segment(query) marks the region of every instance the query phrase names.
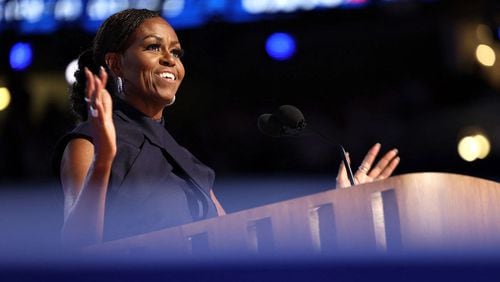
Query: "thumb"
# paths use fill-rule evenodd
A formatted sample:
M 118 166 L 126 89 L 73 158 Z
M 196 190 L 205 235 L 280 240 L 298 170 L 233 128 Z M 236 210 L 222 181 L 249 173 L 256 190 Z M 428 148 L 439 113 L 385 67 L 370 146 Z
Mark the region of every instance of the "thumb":
M 347 175 L 347 170 L 345 166 L 343 161 L 342 160 L 339 166 L 338 174 L 336 180 L 336 188 L 346 188 L 351 186 Z M 350 163 L 349 153 L 346 153 L 346 158 L 347 156 L 348 163 Z

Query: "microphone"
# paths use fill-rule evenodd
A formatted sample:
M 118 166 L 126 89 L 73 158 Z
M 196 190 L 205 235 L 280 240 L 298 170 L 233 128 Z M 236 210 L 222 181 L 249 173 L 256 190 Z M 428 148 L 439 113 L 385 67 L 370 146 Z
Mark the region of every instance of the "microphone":
M 274 137 L 278 137 L 298 135 L 307 125 L 304 117 L 300 110 L 293 106 L 289 105 L 281 105 L 275 113 L 271 114 L 262 114 L 258 119 L 258 127 L 261 132 L 269 136 Z
M 283 105 L 279 107 L 277 111 L 272 114 L 263 114 L 258 117 L 258 129 L 264 134 L 273 137 L 282 137 L 298 135 L 303 132 L 307 124 L 301 111 L 297 108 L 291 105 Z M 332 144 L 338 147 L 340 154 L 348 175 L 349 180 L 352 186 L 355 186 L 353 173 L 347 158 L 347 154 L 343 146 L 337 142 L 334 141 L 317 131 L 310 128 L 310 130 Z

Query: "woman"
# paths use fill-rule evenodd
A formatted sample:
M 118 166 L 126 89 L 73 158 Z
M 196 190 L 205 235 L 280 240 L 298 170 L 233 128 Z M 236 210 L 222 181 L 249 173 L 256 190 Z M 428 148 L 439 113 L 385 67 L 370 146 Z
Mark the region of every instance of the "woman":
M 75 74 L 77 80 L 72 89 L 73 108 L 84 122 L 79 125 L 59 142 L 60 176 L 65 197 L 62 237 L 65 244 L 73 246 L 81 246 L 130 236 L 224 214 L 223 210 L 211 189 L 214 181 L 214 172 L 176 143 L 163 126 L 163 109 L 174 102 L 177 90 L 185 75 L 185 71 L 181 59 L 183 52 L 175 31 L 158 13 L 147 10 L 128 9 L 113 15 L 102 24 L 95 37 L 92 48 L 82 53 L 79 59 L 79 69 Z M 390 175 L 397 164 L 394 151 L 390 151 L 377 165 L 380 171 L 371 175 L 360 169 L 357 180 L 361 183 Z M 342 187 L 350 186 L 342 166 L 339 172 L 338 185 Z M 376 145 L 370 152 L 365 160 L 365 167 L 372 164 L 379 149 Z

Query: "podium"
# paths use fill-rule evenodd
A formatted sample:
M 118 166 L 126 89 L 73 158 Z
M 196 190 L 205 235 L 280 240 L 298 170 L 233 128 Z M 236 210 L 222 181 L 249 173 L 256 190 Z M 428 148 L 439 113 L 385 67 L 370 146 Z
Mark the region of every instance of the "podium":
M 291 256 L 324 255 L 328 256 L 360 254 L 395 254 L 437 252 L 485 251 L 490 252 L 500 251 L 500 183 L 463 175 L 440 173 L 413 173 L 393 177 L 384 180 L 343 189 L 337 189 L 246 210 L 210 219 L 86 247 L 83 252 L 89 254 L 102 254 L 123 255 L 146 254 L 174 257 L 187 257 L 209 255 L 239 256 L 278 255 Z

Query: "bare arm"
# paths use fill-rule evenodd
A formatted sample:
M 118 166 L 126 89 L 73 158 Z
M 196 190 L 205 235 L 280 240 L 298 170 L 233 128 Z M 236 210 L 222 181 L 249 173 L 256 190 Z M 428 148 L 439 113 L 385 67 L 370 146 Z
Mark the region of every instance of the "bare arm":
M 69 143 L 65 150 L 61 164 L 61 178 L 64 194 L 64 223 L 62 231 L 62 236 L 63 244 L 70 246 L 79 246 L 102 242 L 104 216 L 105 200 L 111 166 L 111 162 L 101 162 L 94 159 L 94 146 L 88 141 L 84 139 L 75 139 Z
M 62 240 L 64 245 L 75 247 L 97 243 L 102 241 L 105 203 L 111 167 L 116 151 L 116 136 L 112 118 L 112 103 L 110 95 L 105 89 L 107 74 L 102 69 L 98 77 L 86 70 L 87 85 L 86 92 L 86 100 L 88 104 L 90 126 L 94 144 L 84 139 L 74 139 L 66 147 L 62 158 L 60 171 L 65 200 L 64 207 L 64 223 L 62 231 Z

